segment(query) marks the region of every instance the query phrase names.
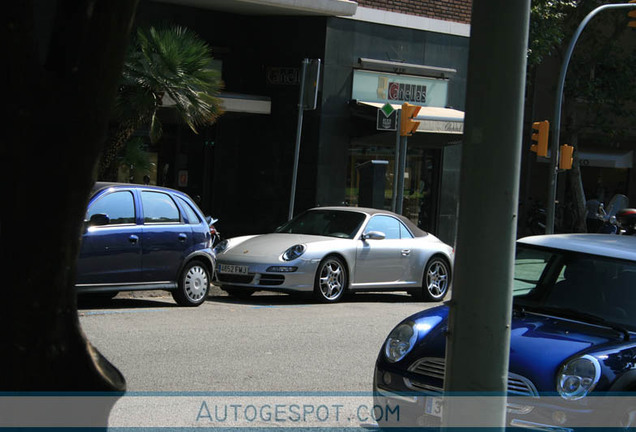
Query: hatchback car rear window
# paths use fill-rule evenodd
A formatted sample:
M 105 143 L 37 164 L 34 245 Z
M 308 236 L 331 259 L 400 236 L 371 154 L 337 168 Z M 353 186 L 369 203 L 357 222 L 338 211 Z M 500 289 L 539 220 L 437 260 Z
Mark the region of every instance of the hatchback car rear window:
M 109 193 L 99 198 L 93 203 L 89 207 L 86 214 L 86 222 L 94 215 L 103 214 L 109 217 L 109 225 L 130 224 L 135 224 L 135 209 L 133 196 L 131 192 L 127 191 L 120 191 Z
M 180 202 L 181 206 L 184 211 L 189 224 L 197 224 L 201 223 L 201 220 L 197 214 L 188 202 L 182 198 L 177 196 L 176 198 Z
M 143 208 L 144 219 L 144 223 L 177 223 L 181 222 L 179 209 L 169 195 L 160 192 L 142 191 L 141 195 Z

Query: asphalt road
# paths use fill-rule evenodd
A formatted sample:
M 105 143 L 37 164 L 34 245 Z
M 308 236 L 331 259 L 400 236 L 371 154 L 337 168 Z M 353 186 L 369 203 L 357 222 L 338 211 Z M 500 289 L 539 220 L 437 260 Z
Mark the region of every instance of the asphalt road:
M 391 329 L 406 316 L 435 304 L 415 302 L 410 296 L 400 293 L 378 294 L 356 294 L 342 303 L 327 305 L 315 303 L 308 298 L 259 292 L 247 301 L 231 298 L 214 289 L 207 301 L 197 308 L 178 307 L 169 295 L 154 292 L 120 294 L 112 300 L 94 304 L 80 304 L 80 323 L 89 340 L 124 374 L 130 392 L 370 392 L 375 359 L 384 340 Z

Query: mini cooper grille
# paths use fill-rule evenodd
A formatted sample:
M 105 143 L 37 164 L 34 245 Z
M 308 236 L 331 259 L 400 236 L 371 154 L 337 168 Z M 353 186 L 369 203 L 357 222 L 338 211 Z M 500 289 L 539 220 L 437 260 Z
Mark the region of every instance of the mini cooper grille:
M 233 283 L 243 283 L 248 284 L 252 282 L 254 275 L 239 275 L 227 274 L 217 273 L 217 278 L 220 282 Z
M 445 370 L 445 359 L 439 358 L 424 358 L 417 361 L 410 366 L 408 371 L 426 378 L 434 378 L 427 383 L 405 379 L 405 383 L 410 389 L 437 393 L 443 392 L 443 382 Z M 518 396 L 525 396 L 538 397 L 538 391 L 531 381 L 524 377 L 513 373 L 508 373 L 508 394 Z
M 283 284 L 284 280 L 284 275 L 280 275 L 262 274 L 260 278 L 260 285 L 274 286 Z

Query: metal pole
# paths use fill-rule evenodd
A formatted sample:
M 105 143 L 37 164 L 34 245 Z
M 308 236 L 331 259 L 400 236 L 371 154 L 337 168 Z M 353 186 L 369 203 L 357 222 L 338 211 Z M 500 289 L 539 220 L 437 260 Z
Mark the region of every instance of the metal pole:
M 397 110 L 396 119 L 397 124 L 396 135 L 395 151 L 394 160 L 394 170 L 393 187 L 392 200 L 391 211 L 396 212 L 397 199 L 398 183 L 398 169 L 400 149 L 400 130 L 401 114 L 401 110 Z
M 473 0 L 468 66 L 465 132 L 462 151 L 459 218 L 452 299 L 450 303 L 444 388 L 446 396 L 442 424 L 444 428 L 463 427 L 486 427 L 490 431 L 504 429 L 509 354 L 513 272 L 517 219 L 523 124 L 527 45 L 530 9 L 530 0 Z M 476 397 L 453 397 L 459 395 Z
M 291 188 L 291 192 L 289 210 L 288 219 L 293 219 L 294 209 L 296 188 L 298 167 L 299 163 L 299 158 L 301 138 L 304 109 L 304 93 L 306 74 L 307 66 L 309 62 L 309 59 L 305 58 L 302 63 L 302 70 L 300 87 L 299 106 L 297 125 L 297 129 L 295 149 L 293 170 Z
M 399 143 L 400 143 L 399 156 L 399 170 L 397 174 L 397 185 L 396 204 L 396 208 L 395 212 L 398 214 L 402 214 L 403 208 L 404 179 L 406 167 L 407 140 L 407 136 L 400 136 Z
M 546 234 L 550 234 L 554 233 L 556 205 L 558 155 L 560 148 L 559 144 L 562 101 L 565 78 L 571 57 L 577 41 L 584 28 L 595 15 L 602 11 L 610 9 L 627 8 L 636 8 L 636 3 L 630 4 L 615 4 L 605 5 L 598 7 L 589 13 L 581 22 L 571 40 L 562 63 L 556 92 L 554 114 L 554 118 L 552 128 L 552 136 L 549 177 L 548 186 L 548 196 L 546 212 Z

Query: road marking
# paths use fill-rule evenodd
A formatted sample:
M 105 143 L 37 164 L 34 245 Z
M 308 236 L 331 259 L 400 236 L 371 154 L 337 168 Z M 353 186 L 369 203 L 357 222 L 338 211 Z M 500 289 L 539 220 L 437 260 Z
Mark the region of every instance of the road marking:
M 261 305 L 257 306 L 251 306 L 250 308 L 256 309 L 267 308 L 297 308 L 308 307 L 311 305 Z
M 146 310 L 138 310 L 104 311 L 95 311 L 83 312 L 79 312 L 79 316 L 99 315 L 118 314 L 134 313 L 155 312 L 166 311 L 171 309 L 148 309 Z

